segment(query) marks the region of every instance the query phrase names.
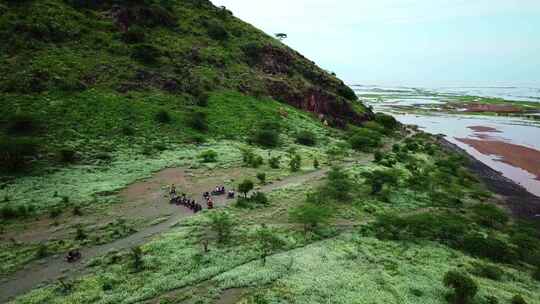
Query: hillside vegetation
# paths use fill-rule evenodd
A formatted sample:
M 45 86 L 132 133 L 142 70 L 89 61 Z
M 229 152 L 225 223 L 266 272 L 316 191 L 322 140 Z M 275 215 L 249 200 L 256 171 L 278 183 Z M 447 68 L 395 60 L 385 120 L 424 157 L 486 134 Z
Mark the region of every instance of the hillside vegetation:
M 360 103 L 352 104 L 357 98 L 343 82 L 275 39 L 232 16 L 228 9 L 215 7 L 207 0 L 179 1 L 108 1 L 46 0 L 42 1 L 2 1 L 0 5 L 0 86 L 0 119 L 2 156 L 0 163 L 6 169 L 18 169 L 23 157 L 37 160 L 71 160 L 78 157 L 95 159 L 124 145 L 141 145 L 148 150 L 154 144 L 202 142 L 207 138 L 241 138 L 247 136 L 255 121 L 280 119 L 288 114 L 274 100 L 314 113 L 332 125 L 344 127 L 349 123 L 358 124 L 371 116 Z M 238 106 L 245 99 L 248 103 Z

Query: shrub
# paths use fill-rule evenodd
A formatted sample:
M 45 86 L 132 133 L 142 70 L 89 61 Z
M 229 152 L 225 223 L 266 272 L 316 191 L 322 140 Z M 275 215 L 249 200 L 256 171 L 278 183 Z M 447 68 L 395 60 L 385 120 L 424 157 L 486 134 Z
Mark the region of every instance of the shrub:
M 258 42 L 249 42 L 245 44 L 240 47 L 248 60 L 249 63 L 254 64 L 258 62 L 260 60 L 263 46 Z
M 514 233 L 511 237 L 511 242 L 516 246 L 516 250 L 518 255 L 521 260 L 526 262 L 532 264 L 540 263 L 540 240 L 536 237 L 536 231 L 527 231 L 530 229 L 525 229 L 521 228 L 520 231 Z
M 292 172 L 296 172 L 300 170 L 301 166 L 301 156 L 298 154 L 293 154 L 291 157 L 289 164 L 289 167 Z
M 306 233 L 315 230 L 318 226 L 327 222 L 331 214 L 330 210 L 326 206 L 317 204 L 309 203 L 305 203 L 289 211 L 289 215 L 292 221 L 298 223 L 303 224 L 305 234 Z
M 281 239 L 271 230 L 266 228 L 263 223 L 263 227 L 256 232 L 256 236 L 257 248 L 259 252 L 262 261 L 262 265 L 265 266 L 267 257 L 274 251 L 282 248 L 286 243 Z
M 208 33 L 208 34 L 212 39 L 220 41 L 224 41 L 228 39 L 229 38 L 229 34 L 227 31 L 223 26 L 223 25 L 217 22 L 210 22 L 207 29 Z
M 277 147 L 279 144 L 279 137 L 281 128 L 279 124 L 275 122 L 271 121 L 267 121 L 260 124 L 259 126 L 255 131 L 252 136 L 252 141 L 255 143 L 264 147 L 271 148 Z
M 457 304 L 464 304 L 469 303 L 474 297 L 478 291 L 478 287 L 475 281 L 465 274 L 458 271 L 450 271 L 445 274 L 443 281 L 444 285 L 450 288 L 454 289 L 453 302 Z
M 58 153 L 60 162 L 67 163 L 69 163 L 75 161 L 76 157 L 76 151 L 72 150 L 73 149 L 63 148 L 65 149 L 61 149 Z
M 141 271 L 144 267 L 143 254 L 142 248 L 140 246 L 136 246 L 132 248 L 131 247 L 131 252 L 132 266 L 134 271 L 137 272 Z
M 276 157 L 271 157 L 268 161 L 270 167 L 274 169 L 279 169 L 280 167 L 280 162 L 281 156 L 274 156 Z
M 380 151 L 376 151 L 374 154 L 374 159 L 375 163 L 380 163 L 383 159 L 383 155 Z
M 8 119 L 7 126 L 7 132 L 12 135 L 29 135 L 34 133 L 38 131 L 41 124 L 34 115 L 17 113 Z
M 392 130 L 396 129 L 399 125 L 399 122 L 392 116 L 382 113 L 376 113 L 375 117 L 375 121 L 381 125 L 388 130 Z
M 196 105 L 202 107 L 206 107 L 208 106 L 209 98 L 210 97 L 208 93 L 202 92 L 198 92 L 195 97 L 196 99 Z
M 350 193 L 352 189 L 353 185 L 349 176 L 341 167 L 334 167 L 327 173 L 327 179 L 326 183 L 321 190 L 324 192 L 324 195 L 336 200 L 346 201 L 350 199 Z
M 367 184 L 371 186 L 371 194 L 375 195 L 380 193 L 385 185 L 389 185 L 393 186 L 398 184 L 399 180 L 400 172 L 396 169 L 387 169 L 385 170 L 376 170 L 363 172 L 362 175 L 365 179 Z
M 88 237 L 87 236 L 85 232 L 80 225 L 76 228 L 75 239 L 75 240 L 82 241 L 80 240 L 84 240 Z
M 357 100 L 358 98 L 356 94 L 349 86 L 345 85 L 342 85 L 338 87 L 337 92 L 338 94 L 346 99 L 351 100 Z
M 165 110 L 161 110 L 156 113 L 155 118 L 157 122 L 165 124 L 170 123 L 172 119 L 171 118 L 170 114 L 166 111 Z
M 189 125 L 193 128 L 200 131 L 206 131 L 208 130 L 208 126 L 206 113 L 202 112 L 193 112 L 191 116 L 189 121 Z
M 540 265 L 537 265 L 535 270 L 532 275 L 532 276 L 535 280 L 540 281 Z
M 217 241 L 220 243 L 224 243 L 228 241 L 231 233 L 232 233 L 233 223 L 231 216 L 226 212 L 211 212 L 209 215 L 210 222 L 210 226 L 217 234 Z
M 199 158 L 201 158 L 204 163 L 209 163 L 216 162 L 218 154 L 213 150 L 205 150 L 207 151 L 203 151 L 200 155 L 199 153 Z
M 131 26 L 127 31 L 122 34 L 122 40 L 127 43 L 140 43 L 144 42 L 145 38 L 145 29 L 138 26 Z
M 300 131 L 296 136 L 296 142 L 300 144 L 308 146 L 312 146 L 316 145 L 316 141 L 317 142 L 315 134 L 309 131 Z
M 248 166 L 255 168 L 257 168 L 261 166 L 264 162 L 264 160 L 261 156 L 254 153 L 253 150 L 249 149 L 242 149 L 241 151 L 242 153 L 243 163 Z
M 497 281 L 501 280 L 502 277 L 504 273 L 502 269 L 496 266 L 482 263 L 476 263 L 475 262 L 474 267 L 472 270 L 472 274 L 482 277 Z
M 254 184 L 251 180 L 247 179 L 244 180 L 244 181 L 240 183 L 238 187 L 238 191 L 243 194 L 247 199 L 247 194 L 254 188 Z
M 524 298 L 520 295 L 514 295 L 511 301 L 511 304 L 527 304 L 527 303 Z
M 54 208 L 49 211 L 49 217 L 54 219 L 55 218 L 59 217 L 62 213 L 63 212 L 61 208 L 57 207 Z
M 488 258 L 496 262 L 511 262 L 515 255 L 512 251 L 508 244 L 503 241 L 490 236 L 486 237 L 478 233 L 472 233 L 465 236 L 463 244 L 463 249 L 470 254 L 475 256 Z
M 83 214 L 83 212 L 80 206 L 74 206 L 72 212 L 74 216 L 82 216 Z
M 3 219 L 13 219 L 18 217 L 18 214 L 16 210 L 12 206 L 6 205 L 0 209 L 0 212 Z
M 349 142 L 352 148 L 359 151 L 368 152 L 377 147 L 380 146 L 381 140 L 381 134 L 377 132 L 367 129 L 363 128 L 357 130 L 351 134 L 349 138 Z
M 38 246 L 36 253 L 36 258 L 40 259 L 43 258 L 47 257 L 49 255 L 49 251 L 47 245 L 42 243 L 41 242 Z
M 262 192 L 256 191 L 250 198 L 250 199 L 253 203 L 258 204 L 265 205 L 269 203 L 268 199 L 264 193 Z
M 0 167 L 8 171 L 16 171 L 23 168 L 27 164 L 26 159 L 29 157 L 35 156 L 37 154 L 39 145 L 37 141 L 33 139 L 27 138 L 14 138 L 0 137 Z
M 159 57 L 162 55 L 160 50 L 157 48 L 151 45 L 147 44 L 138 44 L 133 48 L 132 53 L 131 55 L 134 59 L 146 64 L 152 64 L 157 62 Z
M 313 167 L 316 169 L 318 169 L 320 166 L 319 162 L 317 158 L 314 158 L 313 163 Z
M 469 223 L 465 217 L 450 213 L 444 213 L 434 214 L 426 212 L 401 217 L 397 215 L 387 214 L 379 216 L 375 224 L 376 233 L 377 237 L 382 239 L 405 240 L 425 239 L 436 241 L 455 247 L 461 246 L 462 240 L 464 235 L 469 228 Z
M 472 211 L 473 211 L 476 222 L 484 226 L 492 228 L 503 226 L 509 221 L 509 217 L 505 211 L 492 204 L 477 204 L 472 207 Z
M 263 172 L 257 173 L 256 178 L 257 176 L 257 178 L 261 184 L 265 184 L 266 182 L 266 173 Z

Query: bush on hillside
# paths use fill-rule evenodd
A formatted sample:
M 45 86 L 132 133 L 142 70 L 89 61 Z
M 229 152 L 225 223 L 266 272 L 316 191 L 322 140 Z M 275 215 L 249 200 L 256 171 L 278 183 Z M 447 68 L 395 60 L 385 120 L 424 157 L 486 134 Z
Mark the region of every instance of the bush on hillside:
M 520 295 L 514 295 L 511 301 L 511 304 L 527 304 L 527 303 L 524 298 Z
M 475 220 L 480 224 L 487 227 L 494 228 L 501 227 L 505 225 L 509 221 L 509 217 L 507 213 L 503 210 L 492 204 L 477 204 L 472 207 L 472 212 L 473 210 Z
M 206 150 L 208 151 L 203 151 L 203 152 L 199 154 L 199 158 L 201 158 L 203 162 L 208 163 L 216 162 L 218 154 L 213 150 Z
M 30 114 L 22 113 L 18 113 L 8 118 L 6 130 L 7 130 L 8 134 L 15 135 L 29 135 L 33 134 L 37 132 L 41 126 L 41 124 L 35 116 Z
M 269 158 L 268 162 L 270 167 L 274 169 L 279 169 L 280 167 L 281 156 L 276 156 Z
M 323 195 L 332 199 L 344 202 L 349 200 L 351 197 L 351 192 L 353 188 L 353 183 L 352 183 L 349 175 L 340 167 L 334 167 L 327 173 L 327 179 L 326 183 L 322 188 Z
M 39 145 L 37 141 L 33 139 L 29 138 L 16 138 L 0 137 L 0 168 L 1 168 L 7 171 L 16 171 L 22 169 L 27 163 L 27 158 L 36 156 L 38 151 Z
M 352 148 L 356 150 L 365 152 L 369 152 L 375 148 L 380 146 L 381 142 L 382 135 L 375 131 L 366 128 L 362 128 L 353 132 L 349 137 L 349 142 Z
M 217 22 L 209 22 L 207 26 L 208 35 L 214 40 L 223 41 L 227 40 L 229 38 L 229 34 L 222 24 Z
M 156 113 L 155 118 L 157 122 L 164 124 L 170 123 L 172 120 L 172 119 L 169 113 L 165 110 L 161 110 Z
M 316 145 L 317 140 L 315 134 L 312 132 L 306 130 L 299 132 L 296 136 L 296 142 L 300 144 L 308 146 L 312 146 Z
M 445 286 L 453 289 L 454 293 L 451 298 L 453 303 L 460 304 L 465 304 L 470 303 L 478 291 L 478 287 L 475 281 L 467 275 L 458 271 L 450 271 L 445 274 L 443 281 Z
M 302 224 L 304 229 L 305 233 L 316 230 L 320 225 L 327 223 L 331 215 L 331 210 L 325 206 L 317 204 L 309 203 L 304 204 L 292 209 L 289 214 L 291 221 Z
M 207 131 L 208 129 L 207 115 L 203 112 L 198 111 L 193 113 L 192 113 L 189 119 L 189 123 L 190 127 L 199 131 Z
M 377 237 L 381 239 L 404 240 L 426 239 L 427 240 L 437 241 L 455 247 L 460 247 L 464 235 L 469 228 L 469 221 L 464 217 L 449 213 L 444 213 L 434 214 L 426 212 L 407 216 L 401 216 L 388 214 L 379 216 L 375 224 L 376 232 Z
M 385 185 L 390 186 L 394 186 L 398 184 L 400 175 L 401 175 L 400 171 L 396 169 L 390 169 L 380 170 L 376 170 L 363 172 L 361 176 L 365 179 L 365 183 L 371 186 L 371 194 L 374 195 L 381 193 Z
M 254 153 L 253 150 L 249 149 L 241 149 L 242 155 L 242 157 L 244 165 L 254 168 L 257 168 L 264 164 L 264 160 L 261 156 Z
M 383 126 L 384 126 L 385 129 L 390 130 L 394 130 L 398 128 L 399 126 L 399 122 L 392 116 L 382 113 L 376 113 L 375 117 L 375 121 L 379 124 Z
M 478 276 L 490 279 L 496 281 L 500 281 L 504 275 L 504 271 L 500 268 L 496 266 L 488 264 L 478 262 L 473 265 L 474 267 L 471 271 L 472 274 Z
M 159 58 L 162 54 L 160 50 L 152 45 L 148 44 L 138 44 L 133 47 L 131 56 L 136 60 L 146 64 L 152 64 L 157 62 Z
M 356 94 L 349 86 L 342 84 L 344 85 L 339 86 L 337 90 L 338 95 L 339 95 L 345 98 L 345 99 L 354 101 L 358 99 Z
M 122 40 L 127 43 L 132 44 L 139 43 L 143 43 L 145 40 L 145 34 L 146 32 L 144 28 L 137 26 L 131 26 L 127 31 L 122 34 Z
M 254 143 L 267 148 L 274 148 L 278 146 L 280 142 L 279 141 L 279 137 L 281 128 L 279 124 L 275 122 L 270 121 L 266 121 L 261 123 L 257 129 L 254 132 L 251 139 Z
M 261 53 L 263 46 L 261 43 L 257 42 L 249 42 L 241 46 L 241 49 L 250 64 L 254 64 L 260 61 L 261 55 Z
M 466 235 L 463 241 L 463 250 L 470 254 L 474 256 L 487 258 L 493 261 L 498 262 L 513 262 L 516 256 L 509 245 L 505 242 L 499 239 L 489 236 L 484 236 L 478 233 L 472 233 L 467 235 Z

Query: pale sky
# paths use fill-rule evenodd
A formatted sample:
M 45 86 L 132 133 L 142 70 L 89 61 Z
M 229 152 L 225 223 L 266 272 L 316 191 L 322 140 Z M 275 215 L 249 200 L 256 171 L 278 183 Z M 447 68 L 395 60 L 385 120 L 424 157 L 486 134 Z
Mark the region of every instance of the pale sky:
M 326 69 L 335 72 L 347 82 L 365 84 L 442 85 L 536 84 L 540 84 L 540 0 L 290 0 L 211 0 L 215 5 L 227 7 L 238 17 L 271 34 L 283 32 L 290 36 L 284 42 Z

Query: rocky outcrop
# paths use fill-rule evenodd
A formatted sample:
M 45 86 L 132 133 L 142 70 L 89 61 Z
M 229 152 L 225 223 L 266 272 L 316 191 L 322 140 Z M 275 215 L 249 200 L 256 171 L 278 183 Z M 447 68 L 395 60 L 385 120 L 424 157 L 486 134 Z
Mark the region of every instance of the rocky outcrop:
M 336 127 L 345 128 L 349 123 L 358 125 L 373 118 L 373 113 L 367 109 L 365 113 L 360 114 L 353 109 L 351 102 L 345 99 L 319 87 L 314 86 L 302 88 L 295 88 L 289 85 L 286 81 L 267 79 L 266 85 L 268 91 L 273 98 L 277 100 L 303 110 L 318 114 L 331 125 Z

